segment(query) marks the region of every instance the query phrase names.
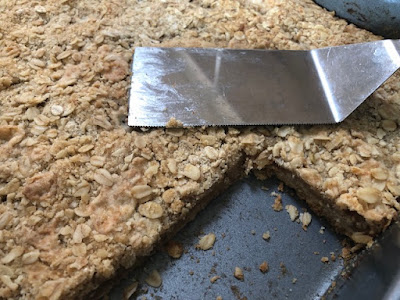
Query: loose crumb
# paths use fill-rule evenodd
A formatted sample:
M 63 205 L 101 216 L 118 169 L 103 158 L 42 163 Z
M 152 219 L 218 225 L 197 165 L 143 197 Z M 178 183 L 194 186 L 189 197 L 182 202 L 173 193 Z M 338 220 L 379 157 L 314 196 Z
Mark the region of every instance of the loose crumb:
M 124 300 L 128 300 L 137 290 L 138 286 L 138 282 L 134 282 L 128 286 L 124 289 L 123 296 L 123 298 Z
M 181 243 L 174 241 L 170 241 L 166 244 L 165 248 L 169 256 L 173 258 L 177 259 L 181 257 L 184 251 L 183 246 Z
M 157 270 L 153 270 L 148 276 L 145 280 L 145 281 L 148 285 L 156 288 L 161 286 L 162 282 L 162 279 L 158 271 Z
M 215 234 L 213 233 L 211 233 L 206 235 L 201 238 L 198 245 L 196 245 L 196 249 L 197 248 L 204 250 L 208 250 L 212 248 L 215 242 L 216 238 Z
M 274 204 L 272 206 L 273 209 L 278 212 L 283 210 L 282 200 L 281 195 L 277 194 L 276 198 L 274 200 Z
M 218 296 L 217 295 L 216 300 L 223 300 L 222 296 Z
M 320 234 L 324 234 L 326 228 L 323 226 L 322 225 L 319 231 Z
M 244 275 L 242 269 L 238 267 L 235 267 L 234 273 L 234 277 L 239 280 L 243 281 L 244 279 Z
M 317 255 L 321 254 L 317 251 L 314 251 L 313 254 Z
M 334 288 L 336 287 L 336 281 L 332 281 L 331 283 L 331 287 Z
M 336 261 L 336 257 L 334 252 L 331 252 L 330 255 L 331 261 Z
M 292 281 L 293 285 L 294 284 L 297 282 L 297 278 L 293 278 Z
M 298 218 L 299 214 L 298 210 L 297 209 L 294 205 L 286 205 L 285 208 L 289 215 L 292 222 L 296 220 Z
M 267 262 L 265 261 L 264 261 L 260 264 L 259 268 L 262 273 L 266 273 L 269 269 L 269 266 Z
M 182 122 L 178 120 L 173 117 L 171 117 L 168 122 L 167 122 L 165 127 L 168 128 L 181 128 L 183 127 L 183 123 Z
M 215 282 L 222 277 L 219 276 L 212 276 L 214 277 L 210 278 L 210 282 L 212 283 L 216 283 Z
M 251 232 L 252 235 L 255 235 L 256 233 L 255 229 L 254 231 L 253 229 Z
M 344 247 L 343 249 L 342 247 L 341 257 L 346 260 L 347 258 L 348 260 L 351 256 L 351 253 L 349 248 L 348 247 Z
M 190 272 L 189 270 L 189 275 L 191 275 L 191 277 L 194 273 L 195 272 L 191 270 Z
M 283 192 L 284 190 L 284 183 L 282 182 L 280 182 L 278 186 L 278 191 Z
M 267 231 L 263 233 L 262 237 L 263 239 L 268 241 L 269 239 L 270 241 L 270 236 L 271 238 L 270 233 L 271 232 Z
M 284 275 L 285 275 L 289 272 L 288 271 L 285 265 L 281 262 L 280 265 L 281 274 Z
M 302 223 L 302 226 L 303 230 L 307 231 L 307 228 L 311 222 L 312 218 L 311 214 L 307 212 L 303 212 L 305 213 L 300 213 L 300 217 L 299 218 Z
M 321 262 L 326 263 L 330 262 L 329 261 L 329 258 L 325 256 L 321 258 Z

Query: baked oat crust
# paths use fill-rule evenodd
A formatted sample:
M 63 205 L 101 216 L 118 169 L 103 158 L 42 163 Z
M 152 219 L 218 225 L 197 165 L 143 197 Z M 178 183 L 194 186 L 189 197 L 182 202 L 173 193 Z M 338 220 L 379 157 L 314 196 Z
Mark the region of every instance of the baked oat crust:
M 52 299 L 82 297 L 113 276 L 118 269 L 131 267 L 143 256 L 148 255 L 160 238 L 177 230 L 223 187 L 235 179 L 253 170 L 276 174 L 290 183 L 291 175 L 298 179 L 295 187 L 317 212 L 329 219 L 336 228 L 360 243 L 368 243 L 396 217 L 399 205 L 396 199 L 400 194 L 400 143 L 398 131 L 400 112 L 400 74 L 395 75 L 344 122 L 333 126 L 261 127 L 133 130 L 126 126 L 129 67 L 134 48 L 138 46 L 180 46 L 291 49 L 306 49 L 375 40 L 379 38 L 335 17 L 309 0 L 137 1 L 74 0 L 26 1 L 6 1 L 0 2 L 0 242 L 0 297 L 11 299 Z M 335 219 L 346 220 L 346 227 L 335 226 Z M 314 197 L 307 200 L 309 190 Z

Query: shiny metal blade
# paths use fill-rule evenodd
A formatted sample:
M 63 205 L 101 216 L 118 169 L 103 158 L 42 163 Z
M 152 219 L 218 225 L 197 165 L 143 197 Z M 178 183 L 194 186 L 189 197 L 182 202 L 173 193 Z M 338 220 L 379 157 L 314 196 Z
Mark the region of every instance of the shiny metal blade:
M 128 125 L 133 126 L 165 126 L 172 116 L 187 126 L 217 125 L 310 124 L 335 123 L 343 120 L 400 67 L 400 40 L 384 40 L 367 43 L 325 48 L 308 51 L 248 50 L 187 48 L 136 48 L 132 66 L 133 71 L 130 95 Z

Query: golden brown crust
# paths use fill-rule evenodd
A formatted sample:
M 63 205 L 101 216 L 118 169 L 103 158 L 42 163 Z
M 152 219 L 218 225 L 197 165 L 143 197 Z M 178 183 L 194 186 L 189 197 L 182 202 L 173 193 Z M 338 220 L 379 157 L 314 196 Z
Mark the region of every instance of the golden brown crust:
M 396 200 L 400 193 L 400 142 L 397 128 L 400 114 L 400 92 L 399 75 L 394 76 L 345 122 L 336 126 L 260 127 L 234 129 L 220 128 L 133 130 L 126 126 L 129 67 L 133 49 L 137 46 L 178 46 L 292 49 L 305 49 L 373 40 L 379 38 L 336 18 L 309 0 L 265 1 L 146 1 L 132 2 L 93 1 L 47 1 L 40 4 L 22 1 L 0 3 L 0 194 L 0 298 L 55 299 L 87 294 L 102 282 L 112 277 L 118 268 L 132 266 L 138 257 L 149 254 L 156 243 L 164 234 L 179 227 L 188 216 L 214 195 L 213 190 L 223 183 L 228 173 L 239 167 L 245 153 L 244 173 L 274 165 L 294 174 L 338 209 L 353 213 L 361 223 L 385 226 L 396 216 L 399 205 Z M 377 231 L 345 232 L 359 242 L 367 242 Z

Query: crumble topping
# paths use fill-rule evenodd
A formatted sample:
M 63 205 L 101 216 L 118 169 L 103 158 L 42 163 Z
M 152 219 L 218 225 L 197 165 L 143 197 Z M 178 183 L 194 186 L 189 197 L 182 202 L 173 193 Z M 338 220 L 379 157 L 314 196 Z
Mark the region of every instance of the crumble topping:
M 143 130 L 128 128 L 126 124 L 129 69 L 134 48 L 138 46 L 177 46 L 287 49 L 298 50 L 376 40 L 378 37 L 336 18 L 309 0 L 262 1 L 152 1 L 116 4 L 109 1 L 47 1 L 39 5 L 23 0 L 13 3 L 0 3 L 0 236 L 0 298 L 74 298 L 88 293 L 102 282 L 112 277 L 118 269 L 131 267 L 139 257 L 149 254 L 164 232 L 186 217 L 203 195 L 226 177 L 227 172 L 243 159 L 245 172 L 277 166 L 289 171 L 319 193 L 322 202 L 330 200 L 328 204 L 360 216 L 368 226 L 362 231 L 349 230 L 345 233 L 358 243 L 371 244 L 374 236 L 395 218 L 400 207 L 397 199 L 400 195 L 400 139 L 398 133 L 400 110 L 400 94 L 399 73 L 394 75 L 345 121 L 337 125 L 225 128 L 176 128 Z M 384 224 L 379 230 L 374 230 L 373 224 Z

